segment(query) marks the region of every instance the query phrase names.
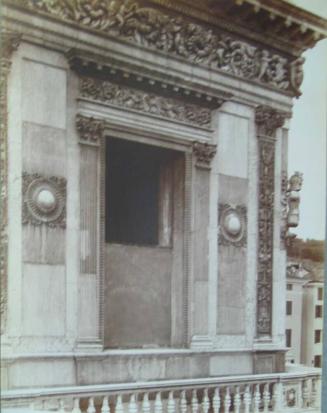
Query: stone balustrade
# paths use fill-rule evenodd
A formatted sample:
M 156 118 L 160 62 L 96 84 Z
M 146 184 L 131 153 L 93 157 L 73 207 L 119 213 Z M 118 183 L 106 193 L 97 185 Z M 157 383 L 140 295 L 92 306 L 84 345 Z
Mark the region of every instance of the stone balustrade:
M 280 412 L 320 412 L 320 372 L 317 368 L 300 372 L 243 376 L 233 376 L 188 380 L 177 380 L 111 384 L 71 387 L 62 387 L 6 391 L 2 393 L 2 413 L 19 412 L 41 412 L 102 413 L 224 413 L 230 412 L 239 413 Z

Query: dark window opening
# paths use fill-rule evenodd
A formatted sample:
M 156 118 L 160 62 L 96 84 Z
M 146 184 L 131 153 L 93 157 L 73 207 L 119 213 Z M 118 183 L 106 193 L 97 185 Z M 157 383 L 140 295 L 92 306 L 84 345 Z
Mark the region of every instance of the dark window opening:
M 323 300 L 323 288 L 318 288 L 318 300 Z
M 290 348 L 292 343 L 292 330 L 290 329 L 286 329 L 285 334 L 286 332 L 286 347 Z
M 315 357 L 314 355 L 314 367 L 316 367 L 320 368 L 321 366 L 321 357 L 320 355 L 316 355 Z
M 106 145 L 106 242 L 124 244 L 169 246 L 171 239 L 172 205 L 173 181 L 171 164 L 175 158 L 182 155 L 178 152 L 145 144 L 137 143 L 121 139 L 109 138 Z
M 321 330 L 315 330 L 315 337 L 314 342 L 317 343 L 321 343 Z
M 320 305 L 316 305 L 315 308 L 315 317 L 318 318 L 322 318 L 322 306 Z
M 286 304 L 286 315 L 292 315 L 292 301 L 287 301 Z
M 287 284 L 287 290 L 292 290 L 293 289 L 293 285 L 291 284 Z

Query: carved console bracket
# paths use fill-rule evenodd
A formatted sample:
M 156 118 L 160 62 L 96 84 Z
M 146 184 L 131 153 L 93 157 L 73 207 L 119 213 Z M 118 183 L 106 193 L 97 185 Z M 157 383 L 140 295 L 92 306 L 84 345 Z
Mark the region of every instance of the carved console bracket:
M 0 303 L 1 325 L 1 334 L 4 332 L 6 324 L 7 302 L 7 278 L 8 264 L 7 260 L 8 250 L 8 202 L 7 198 L 8 194 L 8 146 L 7 91 L 7 81 L 11 66 L 11 58 L 14 51 L 16 51 L 20 43 L 21 38 L 20 34 L 3 29 L 1 29 L 0 60 L 0 149 L 0 171 L 1 201 L 1 216 L 0 239 L 1 248 L 0 249 L 0 283 L 1 299 Z
M 199 142 L 195 141 L 194 143 L 193 141 L 193 153 L 195 156 L 196 166 L 202 168 L 208 169 L 210 168 L 211 162 L 215 155 L 217 151 L 217 145 Z
M 100 145 L 101 138 L 103 137 L 104 129 L 105 122 L 102 120 L 96 119 L 92 117 L 89 117 L 78 114 L 76 118 L 76 128 L 79 134 L 80 138 L 80 143 L 98 146 Z
M 53 228 L 57 227 L 64 228 L 66 227 L 66 178 L 54 176 L 48 177 L 35 173 L 33 174 L 23 173 L 23 203 L 22 220 L 23 224 L 41 225 L 43 224 L 49 227 Z
M 171 76 L 155 73 L 142 67 L 142 75 L 139 68 L 132 65 L 132 64 L 73 49 L 69 51 L 67 55 L 71 68 L 80 75 L 80 98 L 85 99 L 143 112 L 153 115 L 210 129 L 211 117 L 211 110 L 217 109 L 227 100 L 231 98 L 232 94 L 203 87 L 190 86 L 182 79 L 176 79 Z
M 257 130 L 259 157 L 259 179 L 258 232 L 258 265 L 257 288 L 257 337 L 271 335 L 272 323 L 272 296 L 273 274 L 273 252 L 274 202 L 275 180 L 274 182 L 275 164 L 275 152 L 276 130 L 282 126 L 285 120 L 288 115 L 278 111 L 268 106 L 260 106 L 256 108 L 255 118 Z
M 245 205 L 238 205 L 234 207 L 228 204 L 219 204 L 219 236 L 218 241 L 219 245 L 231 246 L 238 247 L 245 247 L 247 243 L 247 209 Z

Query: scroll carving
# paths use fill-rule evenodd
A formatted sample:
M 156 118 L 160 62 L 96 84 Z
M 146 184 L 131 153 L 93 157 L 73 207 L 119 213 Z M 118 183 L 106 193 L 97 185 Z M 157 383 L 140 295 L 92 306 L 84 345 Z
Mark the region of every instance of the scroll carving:
M 76 128 L 79 133 L 81 142 L 88 143 L 92 143 L 98 145 L 100 144 L 100 141 L 103 136 L 104 128 L 104 121 L 102 120 L 96 119 L 92 117 L 88 117 L 80 115 L 77 115 L 76 122 Z
M 267 335 L 271 335 L 272 319 L 272 294 L 273 272 L 273 257 L 274 195 L 275 147 L 275 133 L 277 129 L 282 126 L 287 115 L 267 106 L 259 106 L 256 110 L 255 118 L 257 127 L 258 146 L 259 154 L 259 203 L 258 208 L 259 212 L 258 221 L 258 266 L 257 289 L 257 332 L 258 336 Z
M 22 219 L 23 224 L 41 225 L 43 224 L 53 228 L 57 227 L 66 228 L 66 179 L 61 177 L 52 176 L 50 177 L 46 177 L 37 173 L 33 174 L 23 173 L 23 204 Z
M 0 170 L 1 194 L 2 203 L 1 204 L 1 217 L 0 240 L 1 246 L 0 251 L 0 289 L 1 293 L 0 302 L 1 326 L 1 334 L 5 331 L 7 312 L 7 292 L 8 264 L 7 260 L 8 250 L 8 237 L 7 233 L 8 217 L 8 145 L 7 90 L 8 75 L 11 67 L 11 57 L 13 52 L 18 48 L 21 39 L 21 35 L 7 30 L 1 29 L 0 62 L 0 146 L 0 159 L 1 163 Z
M 200 142 L 194 142 L 193 145 L 193 152 L 195 156 L 196 162 L 197 167 L 209 168 L 212 160 L 214 157 L 217 151 L 217 146 L 213 144 L 204 143 Z
M 235 36 L 226 35 L 200 24 L 192 22 L 180 17 L 174 17 L 152 7 L 144 6 L 133 0 L 124 0 L 120 1 L 110 0 L 96 0 L 89 2 L 82 0 L 71 1 L 67 0 L 37 0 L 23 0 L 24 5 L 34 10 L 49 13 L 63 20 L 75 22 L 81 25 L 89 27 L 140 45 L 158 50 L 164 53 L 170 53 L 194 63 L 208 66 L 239 77 L 259 82 L 284 91 L 292 92 L 299 96 L 299 87 L 302 80 L 302 60 L 298 59 L 292 62 L 281 55 L 239 40 Z M 21 5 L 21 0 L 14 0 Z
M 121 107 L 129 108 L 135 110 L 178 121 L 192 124 L 203 127 L 210 127 L 211 119 L 211 113 L 210 109 L 201 107 L 194 104 L 187 104 L 176 99 L 165 97 L 117 84 L 102 80 L 85 77 L 80 78 L 80 91 L 81 97 L 96 100 Z

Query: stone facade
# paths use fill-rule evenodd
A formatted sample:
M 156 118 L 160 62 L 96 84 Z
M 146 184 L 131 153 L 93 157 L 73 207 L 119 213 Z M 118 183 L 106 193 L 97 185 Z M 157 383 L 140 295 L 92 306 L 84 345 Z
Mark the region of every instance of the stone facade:
M 3 1 L 4 26 L 11 29 L 20 43 L 12 43 L 11 69 L 5 73 L 4 94 L 1 100 L 3 156 L 5 167 L 2 177 L 6 207 L 1 235 L 5 246 L 4 257 L 2 313 L 6 314 L 2 341 L 4 358 L 3 383 L 9 388 L 98 384 L 112 382 L 209 377 L 234 374 L 275 373 L 284 371 L 285 336 L 285 314 L 279 303 L 285 296 L 285 254 L 280 237 L 285 225 L 285 192 L 282 180 L 288 167 L 284 157 L 293 97 L 300 95 L 302 51 L 326 35 L 326 23 L 290 6 L 256 9 L 249 3 L 240 4 L 237 13 L 227 6 L 221 9 L 210 2 L 191 2 L 187 8 L 182 1 L 100 1 L 84 1 Z M 125 199 L 139 206 L 127 212 L 148 223 L 154 210 L 156 224 L 155 241 L 131 243 L 112 236 L 111 205 L 108 195 L 116 183 L 111 181 L 115 172 L 119 183 L 129 184 Z M 154 188 L 150 195 L 161 201 L 144 217 L 139 187 L 149 191 Z M 276 18 L 275 31 L 266 32 L 257 22 L 270 18 Z M 154 175 L 126 173 L 136 162 L 141 172 L 145 164 Z M 119 165 L 109 163 L 111 150 L 119 151 Z M 121 237 L 131 237 L 128 227 Z M 296 14 L 288 24 L 290 11 Z

